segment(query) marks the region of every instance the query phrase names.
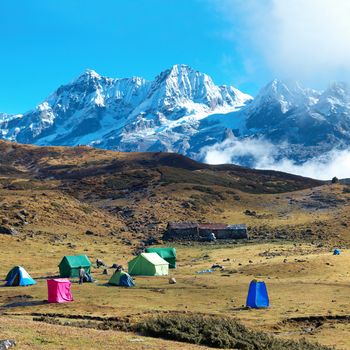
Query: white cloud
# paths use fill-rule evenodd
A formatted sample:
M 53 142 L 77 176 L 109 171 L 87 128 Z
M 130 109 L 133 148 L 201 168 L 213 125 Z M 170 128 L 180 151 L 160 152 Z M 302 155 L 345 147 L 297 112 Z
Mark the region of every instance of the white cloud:
M 231 32 L 225 34 L 238 46 L 245 46 L 246 55 L 251 56 L 256 49 L 269 65 L 274 75 L 281 78 L 287 78 L 297 80 L 303 80 L 309 83 L 325 84 L 333 80 L 350 80 L 350 0 L 214 0 L 210 0 L 231 24 Z
M 276 170 L 313 178 L 324 180 L 328 180 L 336 176 L 339 178 L 350 178 L 350 150 L 334 150 L 320 157 L 317 157 L 307 161 L 302 164 L 298 164 L 292 160 L 287 158 L 280 159 L 279 155 L 279 151 L 276 146 L 265 140 L 253 139 L 238 140 L 226 140 L 213 146 L 204 147 L 201 151 L 201 156 L 208 164 L 223 164 L 232 163 L 241 164 L 248 160 L 250 166 L 259 169 L 263 169 Z M 289 147 L 286 144 L 279 147 Z

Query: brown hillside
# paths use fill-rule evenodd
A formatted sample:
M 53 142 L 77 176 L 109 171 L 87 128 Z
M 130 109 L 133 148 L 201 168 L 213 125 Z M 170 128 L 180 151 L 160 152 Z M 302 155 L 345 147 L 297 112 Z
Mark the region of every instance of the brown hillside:
M 67 231 L 67 227 L 77 234 L 83 234 L 87 229 L 99 234 L 119 235 L 134 242 L 153 236 L 160 238 L 168 221 L 187 221 L 237 223 L 248 223 L 252 237 L 291 239 L 301 238 L 310 240 L 343 239 L 348 221 L 346 206 L 348 194 L 343 191 L 344 185 L 325 185 L 320 181 L 279 172 L 255 170 L 232 165 L 213 166 L 196 162 L 181 155 L 169 153 L 121 153 L 85 147 L 37 147 L 0 141 L 0 219 L 22 232 L 33 232 L 40 231 L 58 233 Z M 28 210 L 36 219 L 24 221 L 17 218 L 21 209 Z M 254 215 L 245 215 L 250 212 Z

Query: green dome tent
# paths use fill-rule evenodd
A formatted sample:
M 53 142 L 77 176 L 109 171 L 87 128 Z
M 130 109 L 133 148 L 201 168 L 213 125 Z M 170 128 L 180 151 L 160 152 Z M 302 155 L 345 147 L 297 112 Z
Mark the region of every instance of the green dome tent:
M 169 263 L 163 259 L 156 253 L 142 253 L 136 257 L 128 262 L 128 271 L 130 275 L 158 276 L 168 275 Z
M 108 283 L 108 284 L 118 286 L 132 287 L 136 285 L 135 284 L 132 278 L 129 274 L 124 271 L 120 270 L 121 271 L 116 271 L 111 277 Z
M 79 276 L 79 269 L 80 267 L 84 268 L 85 272 L 89 274 L 91 273 L 90 268 L 91 270 L 91 263 L 89 259 L 86 255 L 78 255 L 74 256 L 64 256 L 59 265 L 60 277 L 63 278 L 78 278 Z
M 169 263 L 169 268 L 176 268 L 176 249 L 171 247 L 156 247 L 154 248 L 146 248 L 145 252 L 148 253 L 152 253 L 152 252 L 156 253 L 162 258 Z

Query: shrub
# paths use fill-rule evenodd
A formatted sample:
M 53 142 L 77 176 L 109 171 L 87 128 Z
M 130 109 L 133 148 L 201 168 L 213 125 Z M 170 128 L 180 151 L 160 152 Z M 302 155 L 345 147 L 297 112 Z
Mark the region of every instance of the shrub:
M 349 185 L 343 188 L 343 193 L 347 194 L 350 193 L 350 186 Z
M 168 314 L 149 318 L 143 322 L 136 325 L 135 330 L 146 336 L 159 337 L 166 339 L 173 340 L 219 348 L 231 348 L 243 350 L 321 350 L 329 350 L 332 348 L 306 342 L 305 340 L 297 341 L 279 339 L 262 332 L 257 332 L 247 329 L 246 327 L 234 320 L 226 317 L 223 318 L 211 316 L 176 314 Z
M 339 179 L 337 177 L 333 177 L 331 181 L 333 185 L 334 184 L 335 184 L 339 182 Z

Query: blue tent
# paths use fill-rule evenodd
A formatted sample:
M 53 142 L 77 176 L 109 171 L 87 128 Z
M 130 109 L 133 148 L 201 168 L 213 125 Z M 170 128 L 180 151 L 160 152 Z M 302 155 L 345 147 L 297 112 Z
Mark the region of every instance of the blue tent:
M 124 271 L 120 270 L 117 270 L 112 276 L 108 283 L 112 285 L 128 287 L 132 287 L 136 285 L 135 284 L 132 278 L 129 274 Z
M 340 255 L 341 252 L 340 249 L 336 248 L 333 253 L 333 255 Z
M 259 282 L 255 280 L 252 280 L 250 284 L 246 303 L 247 307 L 256 308 L 265 308 L 269 307 L 269 300 L 266 286 L 264 282 Z
M 15 267 L 11 269 L 7 275 L 5 280 L 7 281 L 5 285 L 8 286 L 27 286 L 36 284 L 36 281 L 32 279 L 30 275 L 28 273 L 23 267 L 19 266 L 15 266 Z

